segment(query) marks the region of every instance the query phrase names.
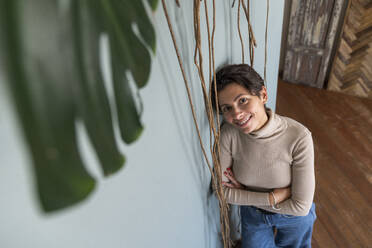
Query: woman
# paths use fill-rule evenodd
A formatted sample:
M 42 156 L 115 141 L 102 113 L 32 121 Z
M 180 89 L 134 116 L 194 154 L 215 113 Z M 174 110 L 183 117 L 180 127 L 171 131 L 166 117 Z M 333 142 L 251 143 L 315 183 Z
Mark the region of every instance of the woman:
M 313 226 L 316 217 L 313 199 L 315 187 L 314 164 L 314 153 L 312 137 L 308 129 L 296 121 L 276 114 L 265 106 L 268 96 L 264 82 L 257 72 L 247 64 L 225 66 L 216 73 L 216 81 L 219 111 L 223 116 L 224 121 L 221 128 L 220 143 L 220 161 L 223 174 L 222 178 L 225 196 L 228 203 L 240 205 L 242 232 L 242 247 L 311 247 L 311 238 Z M 218 105 L 213 102 L 215 109 Z M 214 93 L 211 99 L 215 99 Z

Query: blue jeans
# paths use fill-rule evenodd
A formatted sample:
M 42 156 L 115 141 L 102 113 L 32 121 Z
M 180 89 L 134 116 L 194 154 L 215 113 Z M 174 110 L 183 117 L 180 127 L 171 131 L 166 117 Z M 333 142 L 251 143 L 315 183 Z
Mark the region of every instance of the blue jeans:
M 304 216 L 296 216 L 281 214 L 266 214 L 254 207 L 250 206 L 240 206 L 242 233 L 242 248 L 266 248 L 287 247 L 294 248 L 311 247 L 311 241 L 313 226 L 316 219 L 315 204 L 313 203 L 308 215 Z M 278 229 L 277 230 L 276 236 L 274 236 L 274 228 Z

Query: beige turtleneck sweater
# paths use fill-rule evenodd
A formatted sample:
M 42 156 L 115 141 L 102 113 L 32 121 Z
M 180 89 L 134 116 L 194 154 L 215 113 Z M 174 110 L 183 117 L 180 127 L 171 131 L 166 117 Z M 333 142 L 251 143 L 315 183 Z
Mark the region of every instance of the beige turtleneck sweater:
M 313 200 L 315 188 L 314 161 L 314 153 L 312 136 L 310 131 L 300 123 L 292 119 L 278 115 L 268 109 L 267 113 L 269 117 L 268 122 L 259 130 L 249 134 L 245 134 L 235 127 L 228 123 L 224 124 L 221 129 L 220 144 L 221 150 L 220 159 L 222 172 L 231 167 L 235 177 L 238 181 L 246 187 L 244 190 L 240 189 L 232 189 L 224 186 L 224 191 L 226 199 L 229 203 L 239 205 L 252 205 L 271 212 L 300 216 L 307 215 L 311 207 Z M 281 210 L 275 210 L 270 206 L 269 199 L 269 192 L 276 188 L 290 187 L 292 194 L 290 198 L 277 205 Z M 222 173 L 222 180 L 226 182 L 229 181 Z

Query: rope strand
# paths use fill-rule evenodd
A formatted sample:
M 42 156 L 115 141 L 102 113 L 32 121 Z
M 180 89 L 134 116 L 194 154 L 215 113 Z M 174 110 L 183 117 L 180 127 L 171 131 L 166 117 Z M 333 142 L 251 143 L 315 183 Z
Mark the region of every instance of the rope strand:
M 243 7 L 244 11 L 247 21 L 248 25 L 249 43 L 250 59 L 251 67 L 253 67 L 254 61 L 254 47 L 256 47 L 257 46 L 255 37 L 253 31 L 252 26 L 250 20 L 249 7 L 250 9 L 250 0 L 247 0 L 247 6 L 245 6 L 244 0 L 239 0 L 241 3 Z
M 264 60 L 265 58 L 264 65 L 264 83 L 266 87 L 267 81 L 266 73 L 267 61 L 267 48 L 268 32 L 268 28 L 269 14 L 270 4 L 270 0 L 267 0 L 267 4 L 266 19 L 265 36 L 265 55 Z
M 210 168 L 211 171 L 211 167 L 203 145 L 199 128 L 196 118 L 195 109 L 192 100 L 189 85 L 188 87 L 188 82 L 186 77 L 182 61 L 181 60 L 178 47 L 176 43 L 174 34 L 172 26 L 167 10 L 166 5 L 164 0 L 162 0 L 163 9 L 167 20 L 168 25 L 171 35 L 173 43 L 176 53 L 179 64 L 184 81 L 185 86 L 186 88 L 189 101 L 195 126 L 198 134 L 199 140 L 204 157 L 205 158 L 209 168 Z
M 241 1 L 239 0 L 238 6 L 237 21 L 238 31 L 241 44 L 242 56 L 242 62 L 244 65 L 244 45 L 241 33 L 240 24 L 240 15 Z
M 212 168 L 211 164 L 207 156 L 201 136 L 190 91 L 189 85 L 179 51 L 165 2 L 165 0 L 161 0 L 164 12 L 182 75 L 192 113 L 194 123 L 198 136 L 200 146 L 208 167 L 211 174 L 212 185 L 216 193 L 219 202 L 220 214 L 220 219 L 221 233 L 224 247 L 229 248 L 233 245 L 230 238 L 229 207 L 224 196 L 222 184 L 222 174 L 219 156 L 221 154 L 219 141 L 220 131 L 219 108 L 216 109 L 217 117 L 215 121 L 211 101 L 212 89 L 215 89 L 215 102 L 218 103 L 218 98 L 216 81 L 214 42 L 216 25 L 216 13 L 215 0 L 213 0 L 213 23 L 212 34 L 210 34 L 210 29 L 208 11 L 208 6 L 206 0 L 204 2 L 205 14 L 208 38 L 209 72 L 209 92 L 207 92 L 203 68 L 203 58 L 201 46 L 200 4 L 201 0 L 194 0 L 193 14 L 195 46 L 194 53 L 194 63 L 197 69 L 202 89 L 205 107 L 209 125 L 210 139 L 210 148 L 214 167 Z M 247 6 L 245 6 L 244 0 L 239 0 L 237 22 L 242 51 L 242 63 L 244 63 L 244 44 L 240 28 L 240 8 L 243 8 L 248 24 L 250 61 L 252 68 L 254 61 L 254 49 L 257 45 L 250 20 L 249 10 L 250 6 L 250 0 L 247 0 Z M 267 51 L 269 6 L 269 0 L 267 0 L 266 26 L 265 33 L 265 53 L 264 76 L 264 80 L 266 84 Z M 176 5 L 180 8 L 180 1 L 176 0 Z M 215 139 L 212 146 L 212 136 Z
M 196 130 L 197 131 L 199 140 L 203 155 L 206 161 L 211 174 L 212 179 L 212 183 L 216 191 L 217 197 L 219 201 L 220 213 L 220 218 L 221 230 L 224 246 L 226 248 L 230 248 L 229 226 L 228 211 L 228 207 L 223 194 L 222 187 L 220 166 L 218 162 L 216 155 L 212 152 L 213 162 L 216 162 L 215 166 L 215 170 L 213 170 L 210 163 L 205 151 L 196 117 L 195 110 L 192 100 L 190 92 L 189 84 L 186 77 L 183 65 L 172 27 L 165 2 L 165 0 L 162 0 L 162 4 L 164 12 L 172 39 L 183 78 L 189 101 Z M 194 25 L 196 31 L 196 38 L 200 40 L 200 35 L 197 35 L 200 28 L 200 23 L 198 22 L 198 18 L 194 16 L 194 22 L 196 19 L 196 26 Z M 214 22 L 214 26 L 212 34 L 212 44 L 214 39 L 215 23 L 215 4 L 213 0 L 214 16 L 213 15 Z M 214 76 L 215 75 L 214 66 L 214 50 L 212 45 L 213 67 Z M 195 51 L 195 56 L 196 58 L 196 53 L 200 48 L 200 44 L 201 43 L 197 42 L 197 47 Z M 199 55 L 199 63 L 201 60 L 203 58 Z M 217 178 L 216 180 L 215 172 L 217 172 Z M 200 6 L 196 3 L 196 7 Z M 219 131 L 216 136 L 218 138 Z M 197 66 L 199 69 L 201 67 Z M 208 115 L 208 119 L 210 119 Z M 214 120 L 212 123 L 214 124 Z

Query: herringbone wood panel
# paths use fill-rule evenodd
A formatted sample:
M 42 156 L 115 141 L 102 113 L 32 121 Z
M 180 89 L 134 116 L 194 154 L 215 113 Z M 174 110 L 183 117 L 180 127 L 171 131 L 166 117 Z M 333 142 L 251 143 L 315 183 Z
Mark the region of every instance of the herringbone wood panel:
M 336 54 L 328 84 L 328 90 L 337 91 L 349 94 L 363 97 L 372 98 L 372 0 L 350 0 L 351 3 L 347 13 L 339 48 Z

